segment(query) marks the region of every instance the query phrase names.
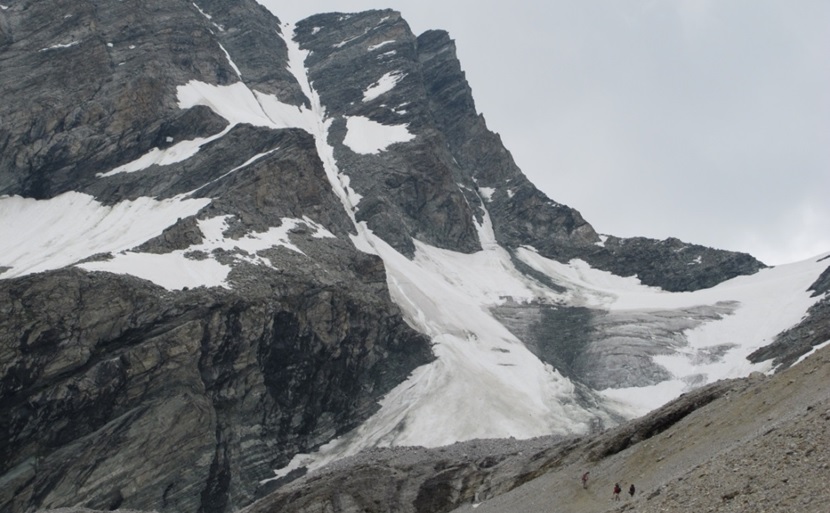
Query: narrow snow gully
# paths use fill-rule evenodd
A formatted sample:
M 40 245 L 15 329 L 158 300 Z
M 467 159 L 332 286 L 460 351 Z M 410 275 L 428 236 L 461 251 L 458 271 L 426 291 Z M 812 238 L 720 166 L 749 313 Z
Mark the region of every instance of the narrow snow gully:
M 300 110 L 310 117 L 309 122 L 303 127 L 311 132 L 315 139 L 317 151 L 324 165 L 325 172 L 335 192 L 341 200 L 345 209 L 356 228 L 355 209 L 361 198 L 349 185 L 349 178 L 339 171 L 334 155 L 334 149 L 328 142 L 328 132 L 333 120 L 326 117 L 326 112 L 320 100 L 319 94 L 313 89 L 308 77 L 308 71 L 304 63 L 309 52 L 301 49 L 299 43 L 294 40 L 295 27 L 293 23 L 283 23 L 282 28 L 282 36 L 288 48 L 288 70 L 295 78 L 311 104 L 311 112 L 300 106 Z

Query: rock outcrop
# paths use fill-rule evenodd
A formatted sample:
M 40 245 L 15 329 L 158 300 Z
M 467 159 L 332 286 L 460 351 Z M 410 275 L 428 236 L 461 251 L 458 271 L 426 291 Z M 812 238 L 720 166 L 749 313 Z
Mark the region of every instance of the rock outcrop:
M 384 294 L 384 271 L 378 259 L 356 253 L 338 277 L 289 276 L 266 281 L 255 275 L 239 278 L 249 281 L 241 291 L 191 290 L 171 293 L 135 278 L 70 270 L 0 282 L 2 358 L 2 409 L 3 510 L 74 504 L 106 509 L 120 506 L 177 511 L 223 511 L 235 504 L 252 501 L 259 484 L 298 452 L 306 451 L 349 429 L 373 411 L 380 396 L 430 357 L 428 341 L 405 325 Z
M 273 130 L 239 123 L 190 159 L 136 172 L 100 176 L 156 148 L 163 150 L 183 140 L 212 136 L 228 128 L 228 122 L 203 105 L 181 110 L 176 101 L 176 87 L 194 79 L 220 85 L 238 82 L 235 65 L 250 85 L 299 105 L 308 102 L 285 65 L 288 58 L 277 20 L 256 3 L 124 2 L 102 5 L 95 2 L 19 2 L 2 11 L 4 69 L 15 70 L 0 77 L 5 102 L 0 105 L 0 193 L 47 199 L 68 191 L 83 192 L 108 205 L 148 196 L 162 199 L 184 194 L 212 200 L 198 215 L 182 219 L 135 250 L 158 255 L 186 249 L 205 239 L 196 221 L 228 215 L 227 235 L 237 238 L 283 224 L 285 218 L 306 218 L 335 236 L 323 239 L 301 224 L 288 234 L 299 251 L 276 247 L 259 255 L 269 258 L 267 270 L 220 251 L 212 256 L 233 264 L 228 287 L 167 290 L 134 277 L 69 268 L 0 281 L 0 453 L 0 511 L 20 511 L 51 506 L 82 505 L 98 508 L 130 507 L 177 511 L 225 511 L 252 501 L 261 490 L 259 483 L 298 452 L 308 451 L 355 426 L 375 410 L 379 398 L 416 368 L 432 359 L 429 340 L 406 325 L 388 293 L 382 260 L 357 250 L 347 239 L 354 230 L 329 184 L 311 136 L 297 129 Z M 227 173 L 266 152 L 238 173 Z M 190 252 L 193 262 L 208 255 Z

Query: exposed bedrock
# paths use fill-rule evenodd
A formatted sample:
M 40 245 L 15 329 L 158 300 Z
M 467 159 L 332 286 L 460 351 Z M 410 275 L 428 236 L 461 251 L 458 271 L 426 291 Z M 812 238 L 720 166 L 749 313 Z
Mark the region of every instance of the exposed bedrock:
M 4 100 L 0 106 L 0 193 L 40 198 L 52 197 L 93 179 L 96 173 L 103 172 L 135 159 L 156 147 L 164 148 L 176 142 L 216 132 L 225 122 L 208 113 L 206 108 L 183 112 L 177 105 L 176 88 L 192 80 L 227 85 L 239 79 L 216 39 L 217 28 L 191 2 L 135 1 L 104 3 L 84 0 L 76 2 L 40 1 L 17 2 L 0 13 L 4 22 L 0 50 L 4 57 L 4 72 L 0 77 Z M 263 44 L 259 53 L 284 46 L 276 32 L 267 30 L 269 44 Z M 264 10 L 253 1 L 244 1 L 250 11 Z M 249 24 L 261 24 L 260 18 L 248 14 Z M 287 82 L 281 87 L 299 89 L 296 82 Z M 226 26 L 228 32 L 238 32 L 242 27 Z M 281 80 L 288 80 L 289 73 L 282 73 Z M 287 60 L 284 52 L 277 62 Z
M 707 288 L 736 276 L 754 273 L 765 266 L 750 255 L 690 244 L 671 238 L 661 241 L 643 238 L 600 237 L 577 210 L 550 199 L 527 180 L 498 136 L 487 128 L 484 116 L 477 113 L 471 91 L 456 55 L 454 42 L 444 31 L 429 31 L 418 37 L 418 49 L 430 113 L 435 124 L 446 137 L 453 158 L 469 181 L 474 183 L 490 214 L 497 240 L 508 248 L 517 248 L 524 245 L 532 246 L 545 256 L 564 262 L 574 258 L 585 260 L 593 266 L 623 276 L 635 275 L 646 285 L 658 286 L 668 291 L 687 291 Z
M 372 293 L 373 285 L 345 287 L 341 284 L 298 282 L 295 277 L 268 280 L 256 275 L 258 286 L 239 291 L 196 289 L 171 293 L 133 277 L 68 270 L 0 282 L 0 358 L 2 369 L 0 414 L 3 494 L 2 511 L 21 511 L 29 508 L 81 505 L 105 509 L 117 506 L 175 511 L 221 511 L 253 500 L 259 483 L 298 452 L 309 450 L 357 424 L 376 408 L 376 400 L 417 366 L 431 359 L 428 341 L 408 328 L 387 300 Z M 374 279 L 384 279 L 379 261 L 374 264 Z M 365 271 L 367 262 L 353 262 Z

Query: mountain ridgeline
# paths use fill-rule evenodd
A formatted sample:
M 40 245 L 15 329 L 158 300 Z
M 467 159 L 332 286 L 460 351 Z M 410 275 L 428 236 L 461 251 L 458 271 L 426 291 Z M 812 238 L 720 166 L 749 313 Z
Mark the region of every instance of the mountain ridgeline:
M 434 360 L 431 338 L 408 323 L 390 293 L 384 261 L 356 243 L 363 226 L 408 259 L 416 256 L 418 242 L 468 255 L 483 249 L 480 226 L 490 222 L 496 243 L 511 255 L 527 245 L 553 261 L 580 259 L 594 267 L 673 292 L 700 290 L 766 267 L 751 256 L 670 240 L 600 236 L 578 212 L 549 198 L 528 181 L 476 108 L 452 39 L 440 30 L 415 36 L 397 11 L 313 15 L 291 28 L 253 0 L 10 1 L 0 11 L 0 199 L 48 206 L 72 198 L 113 216 L 151 201 L 154 207 L 118 226 L 134 229 L 164 205 L 197 205 L 128 247 L 77 251 L 60 265 L 26 268 L 25 256 L 0 263 L 0 513 L 70 506 L 218 513 L 239 509 L 274 489 L 273 471 L 356 427 L 376 411 L 381 398 L 421 366 Z M 524 330 L 535 353 L 582 386 L 597 389 L 609 386 L 600 355 L 593 359 L 575 348 L 544 345 L 550 332 L 595 333 L 605 314 L 577 308 L 555 310 L 543 305 L 544 323 L 522 320 L 528 311 L 506 305 L 499 315 L 517 332 Z M 228 270 L 221 286 L 165 286 L 132 274 L 94 270 L 128 250 L 133 254 L 180 257 L 194 266 L 211 264 Z M 406 135 L 373 150 L 353 142 L 358 121 L 369 127 L 405 127 Z M 789 364 L 820 341 L 828 323 L 821 321 L 796 353 L 790 346 L 769 349 L 763 360 L 786 354 Z M 284 243 L 251 251 L 243 243 L 284 227 Z M 209 221 L 223 219 L 222 236 L 238 245 L 210 247 Z M 516 258 L 516 269 L 552 288 L 557 285 Z M 323 121 L 315 126 L 285 120 L 317 113 Z M 302 53 L 304 70 L 297 69 L 297 46 Z

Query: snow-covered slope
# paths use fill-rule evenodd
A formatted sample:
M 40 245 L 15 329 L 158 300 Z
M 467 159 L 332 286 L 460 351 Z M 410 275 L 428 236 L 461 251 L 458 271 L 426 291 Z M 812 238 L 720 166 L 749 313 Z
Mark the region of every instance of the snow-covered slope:
M 746 358 L 751 352 L 770 343 L 778 333 L 797 324 L 809 307 L 819 300 L 807 290 L 827 265 L 820 258 L 764 270 L 754 275 L 735 278 L 706 290 L 673 293 L 642 285 L 636 277 L 619 277 L 578 260 L 565 264 L 543 257 L 531 247 L 520 248 L 517 258 L 553 281 L 559 288 L 554 289 L 518 270 L 509 252 L 497 243 L 486 207 L 482 200 L 482 222 L 477 225 L 483 250 L 469 255 L 416 242 L 415 258 L 406 258 L 358 222 L 354 245 L 379 256 L 385 261 L 389 290 L 410 324 L 432 339 L 437 360 L 419 369 L 383 399 L 380 411 L 352 432 L 323 446 L 318 453 L 298 455 L 290 465 L 274 473 L 278 478 L 299 467 L 316 468 L 369 447 L 407 445 L 434 447 L 477 438 L 528 438 L 549 434 L 587 433 L 593 426 L 613 424 L 615 418 L 632 418 L 649 412 L 692 388 L 718 380 L 774 370 L 769 362 L 751 365 Z M 495 316 L 492 310 L 508 301 L 521 304 L 539 303 L 602 310 L 630 316 L 629 325 L 637 324 L 637 313 L 703 311 L 708 312 L 687 328 L 678 327 L 672 317 L 652 328 L 674 330 L 676 344 L 649 358 L 668 373 L 669 378 L 650 386 L 610 388 L 595 391 L 595 402 L 587 403 L 571 380 L 540 359 Z M 364 130 L 362 144 L 382 148 L 389 144 L 383 135 Z M 334 160 L 325 161 L 335 190 L 344 182 Z M 314 110 L 321 118 L 316 127 L 331 126 L 322 107 Z M 318 149 L 328 140 L 327 132 L 316 132 Z M 302 54 L 295 41 L 285 39 L 294 55 Z M 299 81 L 311 88 L 308 78 L 292 67 Z M 291 25 L 285 25 L 284 34 L 292 34 Z
M 529 247 L 522 254 L 522 259 L 568 289 L 557 293 L 517 272 L 506 251 L 496 246 L 469 256 L 420 244 L 415 258 L 410 261 L 370 235 L 366 234 L 386 264 L 390 290 L 411 324 L 432 338 L 437 361 L 421 368 L 384 398 L 381 410 L 353 432 L 322 447 L 318 454 L 298 456 L 291 465 L 275 473 L 278 477 L 301 465 L 314 469 L 368 447 L 406 445 L 434 447 L 477 438 L 528 438 L 549 434 L 586 434 L 599 419 L 611 424 L 615 414 L 627 419 L 640 416 L 692 389 L 718 380 L 746 376 L 754 371 L 773 372 L 771 361 L 753 365 L 745 358 L 755 350 L 770 343 L 778 333 L 797 324 L 809 307 L 819 300 L 807 290 L 827 265 L 818 258 L 767 269 L 753 276 L 736 278 L 709 289 L 686 293 L 672 293 L 641 285 L 636 278 L 622 278 L 592 268 L 578 260 L 563 264 L 542 258 Z M 595 391 L 600 398 L 592 408 L 579 398 L 574 383 L 535 356 L 497 320 L 490 310 L 508 300 L 529 303 L 539 301 L 568 305 L 579 304 L 631 315 L 658 310 L 665 312 L 729 304 L 727 312 L 675 334 L 683 341 L 663 354 L 649 358 L 668 372 L 671 378 L 651 386 L 611 388 Z M 667 318 L 665 326 L 653 326 L 654 330 L 673 326 L 673 318 Z

